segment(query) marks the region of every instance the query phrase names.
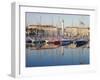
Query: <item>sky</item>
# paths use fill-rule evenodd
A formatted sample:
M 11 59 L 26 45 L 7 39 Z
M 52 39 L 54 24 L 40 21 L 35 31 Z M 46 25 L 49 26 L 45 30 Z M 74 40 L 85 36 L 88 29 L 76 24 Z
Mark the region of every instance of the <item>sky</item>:
M 61 25 L 62 20 L 64 20 L 64 26 L 70 26 L 68 27 L 73 26 L 75 26 L 82 27 L 80 26 L 89 27 L 90 17 L 89 15 L 82 15 L 76 14 L 78 15 L 72 14 L 62 14 L 56 13 L 58 14 L 54 13 L 40 13 L 30 12 L 26 12 L 25 16 L 27 17 L 25 17 L 26 21 L 26 25 L 41 24 L 45 24 L 52 25 L 60 27 Z

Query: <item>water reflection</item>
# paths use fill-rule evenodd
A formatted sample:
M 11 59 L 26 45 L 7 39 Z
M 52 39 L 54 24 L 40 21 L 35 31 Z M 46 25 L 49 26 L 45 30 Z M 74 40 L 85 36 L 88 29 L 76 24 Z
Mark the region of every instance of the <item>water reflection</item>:
M 81 48 L 83 47 L 75 48 L 67 48 L 63 46 L 53 49 L 46 49 L 34 50 L 30 48 L 26 48 L 26 67 L 32 67 L 45 66 L 49 66 L 64 65 L 76 65 L 85 64 L 89 64 L 89 48 Z

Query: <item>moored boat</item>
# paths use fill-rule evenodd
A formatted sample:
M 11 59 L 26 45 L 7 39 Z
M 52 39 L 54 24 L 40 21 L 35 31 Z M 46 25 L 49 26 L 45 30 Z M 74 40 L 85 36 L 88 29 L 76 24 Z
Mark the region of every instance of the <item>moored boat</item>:
M 88 42 L 88 40 L 83 39 L 79 39 L 75 41 L 76 47 L 80 47 L 87 44 Z
M 33 42 L 34 40 L 32 38 L 28 37 L 26 37 L 26 47 L 30 47 L 34 46 Z
M 60 41 L 59 40 L 55 40 L 57 41 L 54 41 L 54 45 L 60 45 Z
M 45 46 L 46 41 L 44 40 L 36 40 L 32 43 L 34 44 L 36 48 L 41 48 L 44 44 Z
M 62 39 L 60 42 L 61 47 L 62 46 L 66 46 L 72 43 L 73 43 L 73 41 L 69 39 Z

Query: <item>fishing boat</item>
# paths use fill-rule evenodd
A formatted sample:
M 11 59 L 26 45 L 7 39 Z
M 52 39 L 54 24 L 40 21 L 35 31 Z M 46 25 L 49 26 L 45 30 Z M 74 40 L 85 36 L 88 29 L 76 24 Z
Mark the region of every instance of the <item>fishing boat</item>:
M 32 39 L 30 37 L 26 37 L 26 43 L 32 43 Z
M 34 46 L 33 42 L 34 40 L 30 37 L 26 37 L 26 47 L 30 47 Z
M 61 47 L 62 46 L 66 46 L 72 43 L 73 43 L 73 41 L 69 39 L 62 39 L 60 42 Z
M 26 40 L 26 43 L 32 43 L 32 40 Z
M 60 45 L 60 41 L 59 40 L 55 40 L 57 41 L 54 41 L 54 45 Z
M 32 43 L 34 44 L 36 48 L 41 48 L 44 44 L 45 46 L 46 41 L 44 40 L 36 40 Z
M 47 44 L 59 45 L 60 45 L 60 40 L 56 39 L 51 39 L 47 41 L 46 40 Z
M 76 47 L 80 47 L 87 44 L 88 42 L 88 40 L 83 39 L 79 39 L 75 41 Z

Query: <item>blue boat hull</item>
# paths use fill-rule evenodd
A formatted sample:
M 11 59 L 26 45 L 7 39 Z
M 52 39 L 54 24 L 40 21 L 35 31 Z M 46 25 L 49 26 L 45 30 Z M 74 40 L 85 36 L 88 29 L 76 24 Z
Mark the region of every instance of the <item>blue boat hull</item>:
M 66 46 L 74 42 L 70 41 L 61 41 L 61 45 L 60 43 L 61 46 Z
M 88 43 L 88 41 L 77 41 L 75 42 L 76 46 L 76 47 L 80 47 Z

